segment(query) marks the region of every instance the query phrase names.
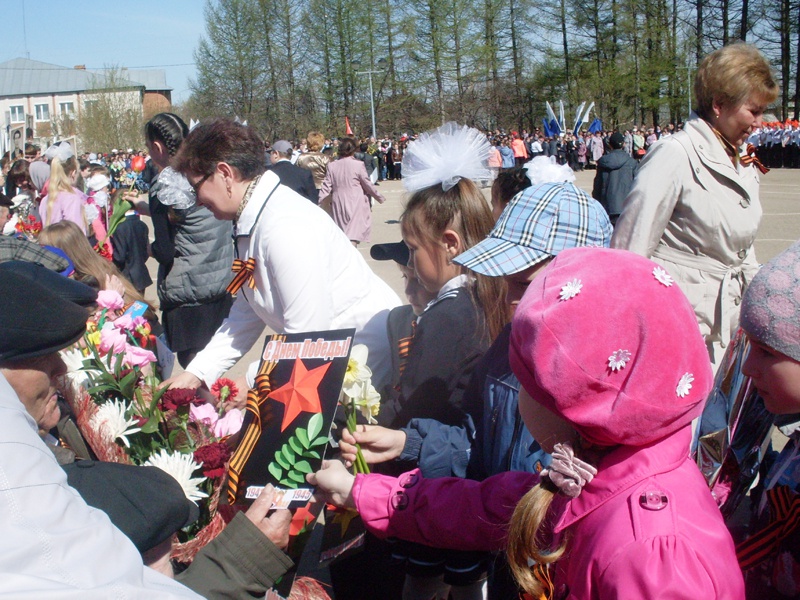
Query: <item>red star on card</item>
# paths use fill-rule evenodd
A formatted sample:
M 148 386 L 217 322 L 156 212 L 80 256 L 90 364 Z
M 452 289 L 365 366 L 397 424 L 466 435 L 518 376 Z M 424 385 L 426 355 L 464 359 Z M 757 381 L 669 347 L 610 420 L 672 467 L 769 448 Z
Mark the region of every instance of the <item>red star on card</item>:
M 290 526 L 290 536 L 297 536 L 307 524 L 313 523 L 315 517 L 309 507 L 311 503 L 307 503 L 306 505 L 296 510 L 292 518 Z
M 322 412 L 318 389 L 320 383 L 331 364 L 330 362 L 309 371 L 300 359 L 296 359 L 294 364 L 290 380 L 284 385 L 270 393 L 268 397 L 284 404 L 285 408 L 281 429 L 282 433 L 290 423 L 291 424 L 300 412 L 307 412 L 318 413 Z

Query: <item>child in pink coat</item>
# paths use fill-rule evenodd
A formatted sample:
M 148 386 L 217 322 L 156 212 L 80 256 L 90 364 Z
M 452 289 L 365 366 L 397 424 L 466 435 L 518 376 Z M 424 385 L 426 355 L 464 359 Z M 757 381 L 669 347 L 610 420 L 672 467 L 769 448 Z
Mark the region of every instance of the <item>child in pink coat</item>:
M 375 475 L 353 477 L 337 462 L 308 477 L 336 503 L 356 507 L 368 528 L 377 534 L 459 549 L 507 549 L 512 570 L 521 586 L 534 597 L 591 599 L 620 598 L 743 599 L 743 579 L 735 557 L 733 543 L 702 475 L 689 457 L 692 419 L 699 415 L 712 384 L 711 366 L 691 305 L 666 271 L 653 262 L 625 251 L 578 247 L 561 252 L 530 285 L 515 314 L 510 347 L 510 363 L 522 386 L 519 402 L 521 416 L 536 440 L 553 456 L 553 465 L 541 474 L 504 473 L 480 482 L 450 479 L 424 480 L 415 470 L 396 479 Z

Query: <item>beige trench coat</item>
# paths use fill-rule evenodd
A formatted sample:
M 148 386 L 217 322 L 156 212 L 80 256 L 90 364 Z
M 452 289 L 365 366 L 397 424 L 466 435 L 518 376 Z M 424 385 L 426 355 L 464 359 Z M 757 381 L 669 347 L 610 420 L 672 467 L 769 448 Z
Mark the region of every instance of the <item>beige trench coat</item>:
M 753 247 L 762 214 L 762 208 L 758 197 L 759 173 L 755 165 L 735 167 L 709 125 L 694 113 L 683 131 L 660 140 L 651 147 L 641 164 L 614 231 L 610 246 L 630 250 L 662 264 L 692 303 L 712 361 L 716 366 L 738 325 L 739 306 L 745 288 L 758 268 Z

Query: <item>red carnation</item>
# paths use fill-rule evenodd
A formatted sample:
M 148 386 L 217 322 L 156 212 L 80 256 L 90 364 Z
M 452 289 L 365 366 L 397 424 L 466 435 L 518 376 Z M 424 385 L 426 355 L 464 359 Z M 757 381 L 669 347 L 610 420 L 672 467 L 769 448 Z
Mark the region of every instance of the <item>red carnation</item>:
M 231 451 L 227 445 L 223 443 L 214 443 L 198 448 L 194 453 L 194 459 L 197 463 L 201 463 L 204 476 L 210 478 L 217 478 L 224 475 L 226 465 L 231 456 Z
M 194 404 L 198 405 L 204 403 L 196 394 L 194 389 L 170 388 L 164 393 L 161 399 L 162 410 L 166 411 L 170 410 L 174 410 L 181 406 L 186 406 L 190 404 Z
M 212 394 L 218 402 L 224 402 L 231 398 L 235 398 L 238 394 L 238 388 L 234 381 L 226 378 L 220 378 L 215 381 L 210 390 Z

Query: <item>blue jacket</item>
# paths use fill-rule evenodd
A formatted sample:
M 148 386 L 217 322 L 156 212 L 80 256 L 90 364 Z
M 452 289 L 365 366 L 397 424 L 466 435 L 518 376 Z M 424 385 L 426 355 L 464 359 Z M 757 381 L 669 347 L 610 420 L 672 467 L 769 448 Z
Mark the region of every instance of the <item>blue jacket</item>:
M 550 458 L 533 438 L 523 423 L 518 410 L 519 383 L 510 368 L 508 353 L 511 325 L 508 324 L 476 366 L 464 395 L 462 406 L 467 415 L 461 426 L 447 425 L 428 419 L 413 419 L 403 430 L 407 434 L 406 446 L 399 460 L 415 460 L 425 476 L 444 476 L 446 469 L 450 467 L 452 476 L 464 476 L 463 461 L 469 459 L 467 474 L 470 478 L 481 479 L 506 471 L 538 472 L 549 464 Z
M 513 151 L 510 147 L 506 146 L 500 146 L 499 149 L 502 159 L 502 168 L 513 168 L 515 165 L 515 160 L 514 156 Z

